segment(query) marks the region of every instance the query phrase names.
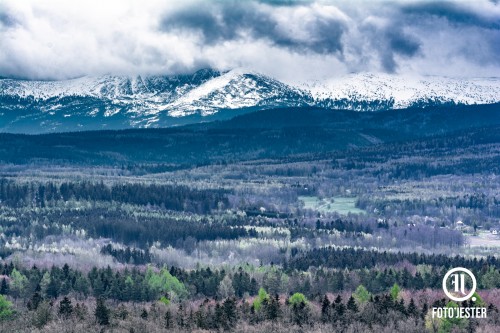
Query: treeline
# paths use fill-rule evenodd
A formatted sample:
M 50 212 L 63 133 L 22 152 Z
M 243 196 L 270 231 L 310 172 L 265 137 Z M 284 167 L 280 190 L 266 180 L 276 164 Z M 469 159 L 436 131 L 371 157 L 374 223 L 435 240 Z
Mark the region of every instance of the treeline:
M 328 222 L 317 220 L 316 225 L 317 230 L 323 229 L 330 230 L 337 230 L 341 232 L 361 232 L 369 234 L 373 233 L 372 227 L 366 223 L 354 223 L 351 221 L 345 221 L 341 219 L 336 219 L 336 220 Z M 385 226 L 377 226 L 381 228 Z
M 134 211 L 128 211 L 116 206 L 110 206 L 109 208 L 77 209 L 56 210 L 39 213 L 32 211 L 16 214 L 14 219 L 9 217 L 0 216 L 0 224 L 2 231 L 6 237 L 22 236 L 26 238 L 31 237 L 41 240 L 48 236 L 57 236 L 69 232 L 85 231 L 86 235 L 96 238 L 109 238 L 129 246 L 135 246 L 141 248 L 147 248 L 155 242 L 159 242 L 165 246 L 169 245 L 175 246 L 189 238 L 198 241 L 222 239 L 230 240 L 245 237 L 257 237 L 256 228 L 245 228 L 231 223 L 230 219 L 226 221 L 211 221 L 206 218 L 195 220 L 162 214 L 153 212 L 149 214 L 145 213 L 136 215 Z
M 174 267 L 171 266 L 170 273 L 181 281 L 188 285 L 194 294 L 209 297 L 221 296 L 221 293 L 228 293 L 222 296 L 230 296 L 234 294 L 239 297 L 243 297 L 245 295 L 254 295 L 258 292 L 259 285 L 255 278 L 248 273 L 243 268 L 239 267 L 237 271 L 232 274 L 223 270 L 213 270 L 209 268 L 193 270 L 189 271 Z M 224 278 L 226 278 L 225 285 L 222 284 L 223 288 L 228 288 L 224 291 L 221 290 L 221 284 Z
M 228 207 L 227 191 L 222 189 L 199 190 L 180 185 L 167 185 L 128 183 L 116 184 L 109 186 L 102 182 L 94 183 L 89 181 L 56 183 L 50 182 L 43 184 L 32 183 L 28 184 L 20 184 L 4 178 L 0 180 L 0 202 L 13 207 L 19 207 L 27 205 L 33 205 L 44 208 L 48 202 L 61 200 L 66 201 L 71 199 L 93 201 L 113 201 L 141 205 L 151 205 L 160 207 L 164 209 L 202 213 L 207 213 L 214 209 Z
M 120 301 L 145 301 L 158 300 L 163 295 L 170 293 L 179 297 L 187 297 L 187 292 L 183 284 L 165 270 L 154 270 L 150 268 L 144 272 L 136 269 L 120 271 L 114 271 L 110 268 L 104 269 L 93 268 L 89 273 L 85 274 L 66 265 L 60 267 L 54 266 L 50 269 L 40 269 L 35 266 L 29 269 L 25 269 L 5 264 L 1 269 L 3 277 L 0 286 L 0 293 L 11 297 L 25 299 L 28 307 L 35 307 L 44 300 L 50 300 L 71 294 L 84 298 L 90 296 L 103 297 Z
M 495 256 L 488 256 L 487 258 L 473 259 L 469 259 L 459 256 L 451 257 L 440 254 L 433 254 L 429 255 L 414 253 L 391 252 L 348 248 L 344 248 L 327 247 L 312 250 L 307 252 L 296 252 L 296 256 L 287 263 L 289 269 L 307 270 L 311 267 L 321 267 L 359 269 L 372 268 L 378 266 L 392 266 L 405 261 L 415 265 L 429 265 L 439 267 L 467 267 L 475 272 L 489 267 L 500 268 L 500 262 Z
M 400 288 L 396 283 L 388 290 L 375 294 L 370 293 L 360 284 L 353 293 L 323 294 L 309 298 L 299 292 L 287 294 L 268 293 L 264 288 L 260 288 L 255 298 L 231 296 L 223 297 L 211 297 L 196 301 L 174 301 L 164 296 L 159 299 L 141 303 L 109 302 L 104 295 L 96 297 L 62 296 L 48 298 L 41 293 L 42 287 L 37 285 L 33 294 L 26 303 L 16 302 L 16 309 L 5 297 L 5 280 L 3 280 L 0 301 L 0 326 L 4 331 L 22 332 L 50 327 L 56 332 L 62 331 L 61 327 L 67 325 L 75 326 L 74 332 L 88 332 L 90 326 L 96 331 L 119 327 L 131 332 L 141 331 L 190 332 L 197 329 L 215 332 L 225 331 L 264 332 L 323 332 L 327 331 L 344 332 L 407 332 L 411 333 L 430 332 L 492 332 L 500 319 L 498 307 L 494 304 L 485 302 L 477 293 L 475 300 L 456 303 L 432 294 L 422 294 L 418 297 L 403 296 Z M 487 318 L 482 320 L 468 319 L 433 319 L 430 313 L 432 307 L 463 308 L 480 306 L 487 308 Z M 172 288 L 180 288 L 177 279 L 167 272 L 162 270 L 158 275 L 147 270 L 144 277 L 146 284 L 163 274 Z M 112 277 L 113 273 L 106 270 L 92 270 L 88 275 L 99 281 L 101 275 Z M 65 266 L 57 274 L 71 278 L 73 272 Z M 9 267 L 11 274 L 21 274 L 15 268 Z
M 394 199 L 390 201 L 390 204 L 397 205 L 398 209 L 406 212 L 423 211 L 429 207 L 455 207 L 456 209 L 467 208 L 477 210 L 485 210 L 496 216 L 500 210 L 500 200 L 493 196 L 489 196 L 484 193 L 473 193 L 452 197 L 440 197 L 434 198 L 432 202 L 421 198 L 409 199 Z M 376 201 L 371 204 L 380 211 L 388 204 L 388 200 L 382 200 Z M 364 209 L 373 208 L 367 205 L 371 202 L 368 197 L 358 201 L 358 207 Z
M 144 216 L 134 216 L 118 210 L 114 211 L 103 209 L 96 209 L 83 213 L 65 211 L 59 214 L 61 220 L 72 225 L 74 229 L 85 229 L 91 237 L 97 237 L 110 238 L 117 242 L 131 245 L 136 244 L 140 247 L 144 248 L 158 241 L 165 245 L 176 245 L 178 240 L 184 240 L 189 237 L 193 238 L 197 241 L 223 239 L 237 239 L 241 237 L 256 237 L 257 233 L 254 228 L 248 229 L 241 227 L 228 225 L 220 223 L 212 223 L 205 219 L 199 221 L 188 221 L 180 219 L 166 217 Z
M 123 263 L 127 263 L 131 264 L 140 265 L 146 264 L 151 262 L 152 256 L 149 251 L 149 249 L 144 250 L 127 247 L 124 249 L 119 248 L 115 248 L 110 244 L 102 247 L 100 252 L 101 254 L 110 255 L 115 258 L 118 262 Z
M 448 266 L 438 267 L 434 266 L 410 272 L 408 268 L 398 269 L 389 268 L 379 269 L 352 269 L 332 270 L 320 268 L 306 274 L 301 271 L 286 271 L 277 267 L 269 267 L 256 270 L 247 266 L 225 270 L 221 269 L 202 268 L 186 270 L 172 266 L 168 269 L 151 266 L 141 269 L 136 267 L 114 270 L 110 268 L 93 268 L 87 273 L 71 268 L 67 265 L 60 267 L 54 266 L 49 269 L 42 269 L 35 266 L 28 269 L 11 264 L 0 265 L 0 293 L 16 298 L 34 301 L 41 298 L 48 300 L 67 295 L 103 297 L 120 301 L 150 301 L 157 300 L 164 296 L 171 300 L 236 297 L 243 298 L 256 296 L 260 287 L 273 294 L 285 294 L 299 292 L 311 298 L 328 293 L 340 293 L 346 291 L 353 291 L 361 284 L 369 293 L 381 293 L 387 291 L 395 284 L 409 290 L 440 289 L 443 277 L 448 270 Z M 479 290 L 500 288 L 500 271 L 496 268 L 486 266 L 475 273 Z
M 198 221 L 185 221 L 187 220 L 164 217 L 161 218 L 153 216 L 149 217 L 139 216 L 132 216 L 119 211 L 111 211 L 104 209 L 97 209 L 87 213 L 79 214 L 65 212 L 61 213 L 61 217 L 71 224 L 76 229 L 85 229 L 91 237 L 97 237 L 110 238 L 117 242 L 140 247 L 145 248 L 158 241 L 164 245 L 177 245 L 178 240 L 184 240 L 189 237 L 193 238 L 197 241 L 223 239 L 237 239 L 243 237 L 256 237 L 257 233 L 254 228 L 248 229 L 237 226 L 232 226 L 220 223 L 212 223 L 205 219 Z
M 0 266 L 0 276 L 4 276 L 0 281 L 0 294 L 27 300 L 28 303 L 38 303 L 42 300 L 49 300 L 72 294 L 84 298 L 89 296 L 100 297 L 122 301 L 150 301 L 159 300 L 163 295 L 172 300 L 192 298 L 215 297 L 220 296 L 220 285 L 225 276 L 232 294 L 241 297 L 245 295 L 255 295 L 259 287 L 257 281 L 247 272 L 241 269 L 233 273 L 222 270 L 213 270 L 209 268 L 203 268 L 188 271 L 173 267 L 159 269 L 149 266 L 144 271 L 136 268 L 120 270 L 114 270 L 109 267 L 105 268 L 92 268 L 87 275 L 78 270 L 71 268 L 66 264 L 62 267 L 54 266 L 49 269 L 42 269 L 34 266 L 29 269 L 17 266 L 11 263 Z

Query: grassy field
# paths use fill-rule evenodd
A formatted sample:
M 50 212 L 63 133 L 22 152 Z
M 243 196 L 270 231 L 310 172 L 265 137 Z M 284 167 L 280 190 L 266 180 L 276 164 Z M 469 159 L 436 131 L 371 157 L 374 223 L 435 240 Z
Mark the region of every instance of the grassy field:
M 467 237 L 467 242 L 469 246 L 474 247 L 500 247 L 500 236 L 496 235 L 493 235 L 489 232 L 481 232 L 476 236 L 477 235 L 472 235 Z
M 321 212 L 335 212 L 342 215 L 346 215 L 350 213 L 357 214 L 363 214 L 366 212 L 363 210 L 355 207 L 357 197 L 337 197 L 327 198 L 321 199 L 315 196 L 299 196 L 300 201 L 304 202 L 304 208 L 308 209 L 312 209 Z

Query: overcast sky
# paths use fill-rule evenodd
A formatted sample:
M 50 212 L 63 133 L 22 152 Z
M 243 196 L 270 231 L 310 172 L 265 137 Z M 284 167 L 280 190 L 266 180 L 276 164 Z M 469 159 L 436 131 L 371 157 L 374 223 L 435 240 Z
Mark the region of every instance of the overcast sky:
M 247 68 L 288 81 L 316 79 L 338 76 L 352 72 L 383 72 L 399 74 L 409 73 L 458 77 L 500 76 L 500 2 L 487 0 L 442 2 L 428 1 L 244 1 L 89 0 L 79 1 L 57 0 L 0 0 L 0 76 L 36 79 L 61 79 L 90 75 L 113 74 L 170 74 L 191 72 L 201 68 L 211 67 L 223 70 L 239 67 Z

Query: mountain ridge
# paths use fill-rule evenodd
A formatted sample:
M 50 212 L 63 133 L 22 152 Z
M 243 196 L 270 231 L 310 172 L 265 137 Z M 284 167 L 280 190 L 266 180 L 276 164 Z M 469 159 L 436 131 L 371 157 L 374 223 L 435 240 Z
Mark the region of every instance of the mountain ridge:
M 164 76 L 113 76 L 85 77 L 62 81 L 39 81 L 0 79 L 0 132 L 41 133 L 89 129 L 107 129 L 165 127 L 230 118 L 236 115 L 257 110 L 288 107 L 313 107 L 359 111 L 375 111 L 416 107 L 423 108 L 435 105 L 454 105 L 491 104 L 500 101 L 500 78 L 456 79 L 433 77 L 408 77 L 383 74 L 354 74 L 334 79 L 294 84 L 289 84 L 249 70 L 239 69 L 223 72 L 211 69 L 204 69 L 191 74 Z

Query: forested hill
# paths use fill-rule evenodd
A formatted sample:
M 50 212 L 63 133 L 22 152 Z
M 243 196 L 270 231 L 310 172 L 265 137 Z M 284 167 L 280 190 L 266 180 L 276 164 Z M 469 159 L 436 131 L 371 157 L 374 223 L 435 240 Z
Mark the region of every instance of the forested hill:
M 277 158 L 299 154 L 311 154 L 370 146 L 394 141 L 419 140 L 433 136 L 453 136 L 487 135 L 490 142 L 500 142 L 500 104 L 473 106 L 435 107 L 423 109 L 412 109 L 367 113 L 307 108 L 290 108 L 261 111 L 247 114 L 225 121 L 184 126 L 175 128 L 61 133 L 38 135 L 0 134 L 0 161 L 14 164 L 37 162 L 81 164 L 90 165 L 127 165 L 139 163 L 161 163 L 166 169 L 193 165 L 265 158 Z

